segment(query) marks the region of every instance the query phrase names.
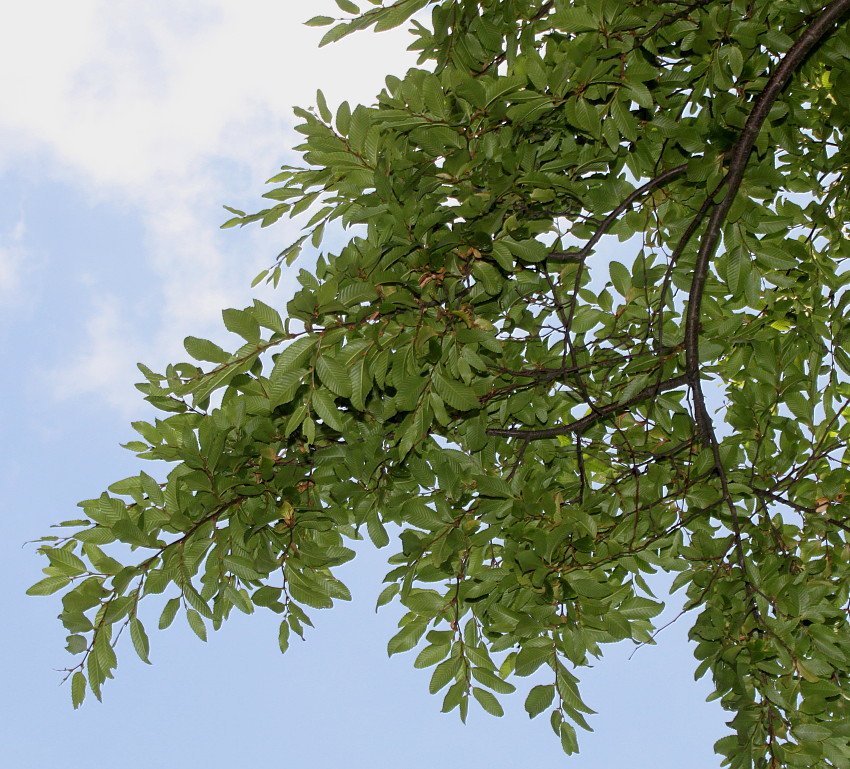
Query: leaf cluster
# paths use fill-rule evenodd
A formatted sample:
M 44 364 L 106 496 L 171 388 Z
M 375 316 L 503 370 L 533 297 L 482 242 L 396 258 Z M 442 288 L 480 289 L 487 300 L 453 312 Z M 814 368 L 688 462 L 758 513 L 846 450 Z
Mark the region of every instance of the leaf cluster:
M 383 30 L 410 20 L 423 67 L 390 79 L 373 106 L 328 105 L 320 92 L 315 111 L 298 109 L 304 166 L 282 168 L 265 195 L 271 206 L 251 215 L 235 209 L 225 227 L 305 215 L 304 233 L 257 280 L 276 282 L 303 249 L 319 253 L 316 269 L 299 271 L 300 288 L 282 315 L 266 304 L 224 311 L 224 325 L 240 339 L 233 353 L 191 336 L 184 345 L 190 358 L 158 374 L 144 367 L 143 395 L 164 414 L 153 423 L 135 423 L 141 438 L 126 445 L 141 457 L 175 463 L 162 484 L 142 472 L 81 505 L 86 518 L 63 523 L 72 533 L 43 540 L 47 576 L 29 591 L 41 595 L 62 591 L 69 650 L 83 660 L 69 671 L 75 705 L 113 674 L 116 640 L 125 626 L 138 655 L 147 662 L 150 647 L 139 615 L 142 597 L 167 594 L 159 627 L 181 614 L 202 640 L 232 612 L 266 608 L 281 615 L 280 647 L 310 624 L 309 613 L 350 597 L 333 569 L 355 555 L 344 543 L 367 535 L 377 548 L 395 545 L 379 606 L 397 599 L 406 609 L 388 653 L 418 649 L 414 665 L 434 668 L 429 689 L 465 718 L 470 700 L 497 716 L 514 678 L 547 672 L 525 699 L 530 717 L 546 711 L 566 753 L 578 750 L 574 725 L 589 728 L 575 673 L 615 642 L 654 643 L 653 619 L 663 608 L 651 590 L 651 574 L 671 571 L 692 615 L 698 677 L 709 673 L 732 730 L 715 747 L 730 767 L 850 767 L 848 420 L 850 399 L 848 231 L 850 64 L 849 2 L 593 0 L 403 0 L 366 9 L 337 0 L 347 19 L 330 28 L 325 43 L 367 26 Z M 334 254 L 324 248 L 327 227 L 346 228 L 350 237 Z M 613 247 L 616 259 L 602 260 L 602 244 Z

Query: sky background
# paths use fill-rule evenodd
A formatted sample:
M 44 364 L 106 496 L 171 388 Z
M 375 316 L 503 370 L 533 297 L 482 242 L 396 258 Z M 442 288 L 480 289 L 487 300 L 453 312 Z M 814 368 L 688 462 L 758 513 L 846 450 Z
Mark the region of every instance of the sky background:
M 252 279 L 294 235 L 291 225 L 219 231 L 225 204 L 256 211 L 265 180 L 282 164 L 295 161 L 292 104 L 311 106 L 320 86 L 333 106 L 342 100 L 371 103 L 388 73 L 402 74 L 413 62 L 404 31 L 360 34 L 318 51 L 321 31 L 301 26 L 308 15 L 337 15 L 331 0 L 229 0 L 118 2 L 44 0 L 38 3 L 6 3 L 0 15 L 0 344 L 4 364 L 0 387 L 0 479 L 3 514 L 0 600 L 6 629 L 0 637 L 4 707 L 0 754 L 15 769 L 101 765 L 132 769 L 154 765 L 204 769 L 273 765 L 330 767 L 471 767 L 560 766 L 570 769 L 707 769 L 720 765 L 710 746 L 725 732 L 723 711 L 705 700 L 709 684 L 694 681 L 686 617 L 662 632 L 655 648 L 614 647 L 593 669 L 580 671 L 586 700 L 596 711 L 593 734 L 580 733 L 581 755 L 564 757 L 545 716 L 529 721 L 520 694 L 501 698 L 507 715 L 497 720 L 472 707 L 466 727 L 426 691 L 431 672 L 412 668 L 415 651 L 387 659 L 385 648 L 400 613 L 392 607 L 373 612 L 385 570 L 383 558 L 367 549 L 339 573 L 352 589 L 354 601 L 314 615 L 316 629 L 281 657 L 276 643 L 277 619 L 272 613 L 239 614 L 203 645 L 179 618 L 168 631 L 151 630 L 151 668 L 122 643 L 116 680 L 106 683 L 102 705 L 91 697 L 75 712 L 57 669 L 68 663 L 57 597 L 24 597 L 43 565 L 28 542 L 48 532 L 49 524 L 76 516 L 75 503 L 138 471 L 143 463 L 117 445 L 135 438 L 128 422 L 151 415 L 135 388 L 138 360 L 156 369 L 183 357 L 182 339 L 189 334 L 229 344 L 220 309 L 248 305 L 254 295 L 282 308 L 294 289 L 294 271 L 276 292 L 249 288 Z M 146 625 L 154 629 L 159 607 L 151 607 Z M 675 596 L 661 621 L 679 610 Z

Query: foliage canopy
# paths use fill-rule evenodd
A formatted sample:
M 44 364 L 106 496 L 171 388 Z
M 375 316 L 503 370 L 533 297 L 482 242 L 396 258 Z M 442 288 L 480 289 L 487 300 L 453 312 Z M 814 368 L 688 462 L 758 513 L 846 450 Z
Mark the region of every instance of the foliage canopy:
M 850 767 L 850 515 L 848 455 L 850 388 L 847 193 L 850 188 L 850 0 L 422 0 L 372 1 L 369 10 L 336 0 L 345 18 L 329 28 L 325 42 L 370 26 L 380 31 L 410 21 L 422 66 L 388 82 L 374 105 L 330 109 L 319 93 L 316 112 L 299 110 L 304 167 L 284 167 L 265 196 L 272 206 L 251 216 L 235 210 L 229 226 L 304 214 L 303 234 L 260 279 L 274 282 L 303 249 L 321 252 L 314 272 L 302 271 L 285 320 L 267 304 L 224 310 L 224 324 L 242 340 L 234 353 L 192 336 L 184 344 L 192 359 L 146 375 L 141 390 L 163 418 L 134 424 L 142 439 L 126 445 L 141 457 L 174 463 L 163 484 L 143 472 L 80 504 L 86 517 L 63 523 L 69 534 L 42 539 L 48 574 L 29 591 L 37 596 L 64 590 L 61 619 L 80 663 L 68 670 L 75 706 L 113 674 L 116 640 L 125 626 L 141 659 L 149 658 L 141 598 L 169 592 L 159 628 L 182 612 L 202 640 L 232 612 L 263 607 L 281 615 L 280 648 L 310 623 L 308 613 L 350 596 L 332 570 L 355 555 L 343 542 L 367 534 L 377 548 L 396 544 L 379 605 L 398 599 L 407 609 L 389 653 L 418 649 L 415 666 L 435 666 L 429 689 L 465 718 L 470 697 L 496 716 L 513 677 L 549 669 L 549 681 L 532 687 L 525 704 L 531 717 L 546 711 L 567 753 L 578 750 L 574 725 L 587 726 L 575 672 L 613 641 L 650 642 L 660 609 L 644 575 L 675 571 L 674 589 L 685 589 L 700 676 L 710 674 L 732 730 L 715 747 L 730 767 Z M 351 228 L 338 254 L 321 249 L 328 224 Z M 614 241 L 617 260 L 603 260 L 598 249 Z

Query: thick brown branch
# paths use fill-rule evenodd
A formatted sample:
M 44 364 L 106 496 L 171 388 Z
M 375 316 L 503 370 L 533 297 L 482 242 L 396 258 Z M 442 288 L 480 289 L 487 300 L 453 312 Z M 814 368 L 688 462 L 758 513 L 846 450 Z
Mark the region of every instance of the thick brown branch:
M 717 246 L 722 225 L 741 185 L 748 161 L 756 140 L 773 104 L 792 76 L 815 46 L 831 32 L 836 22 L 850 10 L 850 0 L 834 0 L 821 13 L 788 51 L 758 98 L 737 142 L 729 153 L 729 170 L 725 178 L 726 192 L 712 212 L 698 252 L 689 299 L 685 328 L 686 368 L 694 397 L 697 424 L 704 439 L 714 442 L 714 431 L 704 400 L 699 379 L 699 331 L 702 298 L 711 258 Z

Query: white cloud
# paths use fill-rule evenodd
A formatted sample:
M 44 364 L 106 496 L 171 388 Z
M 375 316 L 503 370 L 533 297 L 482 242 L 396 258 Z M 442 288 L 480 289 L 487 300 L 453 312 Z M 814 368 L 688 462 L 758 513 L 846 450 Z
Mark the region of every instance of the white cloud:
M 19 282 L 18 273 L 20 260 L 13 250 L 0 245 L 0 300 L 5 302 L 8 297 L 15 294 Z
M 85 393 L 96 392 L 103 396 L 110 405 L 127 410 L 131 403 L 122 389 L 114 387 L 116 382 L 126 382 L 126 373 L 134 368 L 133 350 L 140 340 L 126 337 L 126 324 L 122 322 L 120 305 L 112 297 L 96 302 L 86 323 L 86 341 L 79 354 L 69 363 L 63 365 L 61 376 L 56 378 L 55 394 L 60 397 L 68 397 Z M 138 404 L 138 396 L 132 400 L 134 405 Z
M 263 182 L 282 163 L 294 159 L 288 150 L 298 139 L 291 129 L 291 105 L 311 105 L 320 86 L 330 101 L 372 101 L 388 72 L 401 72 L 416 61 L 403 51 L 410 39 L 405 32 L 363 33 L 318 51 L 317 44 L 324 30 L 303 27 L 307 15 L 339 14 L 332 0 L 305 4 L 282 0 L 191 0 L 177 4 L 160 0 L 135 5 L 102 0 L 48 1 L 40 3 L 18 3 L 4 10 L 0 32 L 0 88 L 5 98 L 0 123 L 0 184 L 4 168 L 33 159 L 32 165 L 93 200 L 120 200 L 144 219 L 148 260 L 159 299 L 145 308 L 120 286 L 99 294 L 87 322 L 87 336 L 62 368 L 73 373 L 58 386 L 61 393 L 97 392 L 113 402 L 136 398 L 127 385 L 135 379 L 135 360 L 165 361 L 177 352 L 182 336 L 218 329 L 220 308 L 248 300 L 247 285 L 287 238 L 286 223 L 266 232 L 244 230 L 224 238 L 216 229 L 226 214 L 219 205 L 258 201 Z M 14 257 L 0 252 L 0 287 L 19 279 Z M 133 318 L 143 317 L 143 329 Z
M 21 287 L 26 259 L 26 250 L 23 245 L 26 229 L 23 217 L 19 217 L 8 236 L 0 238 L 0 300 L 5 308 L 18 304 L 21 299 Z
M 273 0 L 244 0 L 238 4 L 220 0 L 176 4 L 159 2 L 132 5 L 94 0 L 80 0 L 76 3 L 52 2 L 16 5 L 6 16 L 0 37 L 0 69 L 4 95 L 3 126 L 20 135 L 1 149 L 7 161 L 34 142 L 51 147 L 60 161 L 87 173 L 96 184 L 146 182 L 202 156 L 222 152 L 233 160 L 254 159 L 274 146 L 269 115 L 288 121 L 292 104 L 313 102 L 316 87 L 321 86 L 331 99 L 372 100 L 388 69 L 398 71 L 413 63 L 412 55 L 401 55 L 408 36 L 403 32 L 357 35 L 320 50 L 315 48 L 323 30 L 304 27 L 300 22 L 308 12 L 303 4 Z M 332 12 L 333 3 L 313 3 L 310 12 Z M 236 126 L 244 140 L 223 146 Z

